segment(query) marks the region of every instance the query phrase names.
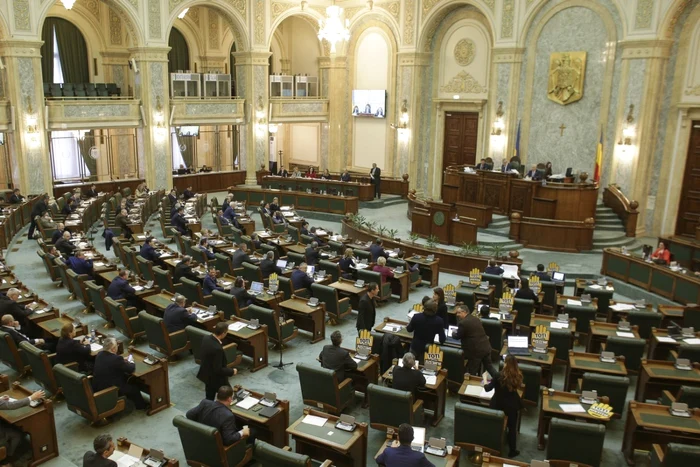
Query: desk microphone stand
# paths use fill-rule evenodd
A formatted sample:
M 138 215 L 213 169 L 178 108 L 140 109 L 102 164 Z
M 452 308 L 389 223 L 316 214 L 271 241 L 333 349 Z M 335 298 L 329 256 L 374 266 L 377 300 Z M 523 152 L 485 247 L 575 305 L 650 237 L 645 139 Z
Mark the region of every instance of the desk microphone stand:
M 281 340 L 281 335 L 280 333 L 279 351 L 280 357 L 279 362 L 278 364 L 273 366 L 275 368 L 282 370 L 284 370 L 285 367 L 293 364 L 293 362 L 285 363 L 283 361 L 283 349 L 284 345 L 282 341 Z M 274 292 L 275 302 L 277 302 L 277 295 L 278 291 L 276 289 Z M 283 317 L 280 310 L 280 316 L 278 319 Z M 279 326 L 279 321 L 278 324 Z

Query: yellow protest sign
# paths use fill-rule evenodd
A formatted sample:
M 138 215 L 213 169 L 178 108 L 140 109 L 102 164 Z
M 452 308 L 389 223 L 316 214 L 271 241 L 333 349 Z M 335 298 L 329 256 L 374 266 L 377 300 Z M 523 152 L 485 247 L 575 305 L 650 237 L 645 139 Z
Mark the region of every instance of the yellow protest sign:
M 538 294 L 541 290 L 541 282 L 540 277 L 533 275 L 532 275 L 529 280 L 529 286 L 535 294 Z
M 436 344 L 431 344 L 428 348 L 424 355 L 424 361 L 430 361 L 435 363 L 438 372 L 441 366 L 443 359 L 443 352 L 440 347 Z
M 550 262 L 548 266 L 547 270 L 549 273 L 554 272 L 559 272 L 559 265 L 555 262 Z
M 508 291 L 504 292 L 499 302 L 499 309 L 501 306 L 506 307 L 508 311 L 512 310 L 513 304 L 513 296 L 512 292 Z
M 469 278 L 469 280 L 470 284 L 474 284 L 477 285 L 481 283 L 482 276 L 480 270 L 477 268 L 475 268 L 470 271 Z
M 594 403 L 588 410 L 588 414 L 594 417 L 602 419 L 608 419 L 611 417 L 613 409 L 610 405 L 602 403 Z
M 360 331 L 359 335 L 356 339 L 356 351 L 359 353 L 363 353 L 366 355 L 370 355 L 373 343 L 373 338 L 369 330 L 364 329 Z M 364 353 L 360 350 L 363 346 Z
M 548 347 L 549 337 L 550 339 L 550 333 L 548 327 L 541 325 L 537 325 L 533 332 L 532 339 L 532 345 L 534 346 L 538 343 L 543 343 L 544 347 Z
M 455 286 L 451 284 L 447 284 L 443 289 L 445 297 L 445 302 L 450 305 L 454 305 L 456 302 L 456 290 Z
M 271 273 L 269 277 L 269 283 L 268 288 L 272 289 L 273 290 L 277 290 L 279 285 L 279 282 L 277 273 Z

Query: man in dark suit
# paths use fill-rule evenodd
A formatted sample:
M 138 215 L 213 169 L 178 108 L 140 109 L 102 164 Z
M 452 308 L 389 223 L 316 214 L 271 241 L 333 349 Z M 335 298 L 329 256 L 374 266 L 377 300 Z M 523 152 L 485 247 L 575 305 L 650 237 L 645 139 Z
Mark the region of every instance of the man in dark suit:
M 139 307 L 140 305 L 136 296 L 136 290 L 129 284 L 128 277 L 128 271 L 125 269 L 121 269 L 118 274 L 118 276 L 114 278 L 107 289 L 107 296 L 115 300 L 126 299 L 129 306 Z
M 325 247 L 326 243 L 317 235 L 317 230 L 321 229 L 316 227 L 311 227 L 310 231 L 309 229 L 309 234 L 319 247 Z
M 212 399 L 203 399 L 198 406 L 191 409 L 186 412 L 186 417 L 191 420 L 217 429 L 221 436 L 224 445 L 228 446 L 237 442 L 242 438 L 246 438 L 246 444 L 254 444 L 255 438 L 246 425 L 239 431 L 236 425 L 236 416 L 231 412 L 230 407 L 233 403 L 233 389 L 228 385 L 222 385 L 216 392 L 216 400 Z
M 175 205 L 176 204 L 178 200 L 177 198 L 177 194 L 175 189 L 171 190 L 168 196 L 168 198 L 170 202 L 171 207 Z
M 192 313 L 186 308 L 185 309 L 186 299 L 183 295 L 177 294 L 175 296 L 175 302 L 168 305 L 164 311 L 163 317 L 168 333 L 173 333 L 184 329 L 189 325 L 197 325 L 197 318 L 196 314 Z
M 63 236 L 55 244 L 55 246 L 59 252 L 61 252 L 66 258 L 72 255 L 74 251 L 79 248 L 71 242 L 70 243 L 71 233 L 67 231 L 63 231 Z
M 80 341 L 75 339 L 75 327 L 69 322 L 64 325 L 61 329 L 61 336 L 58 341 L 56 348 L 56 352 L 55 363 L 67 364 L 72 363 L 77 363 L 79 372 L 91 373 L 94 366 L 94 359 L 91 355 L 91 349 L 90 342 L 87 336 L 83 336 Z
M 191 261 L 191 257 L 186 255 L 182 257 L 182 259 L 176 266 L 173 272 L 173 283 L 180 283 L 182 276 L 193 281 L 198 282 L 200 281 L 199 276 L 192 270 Z
M 503 158 L 502 160 L 501 171 L 503 173 L 510 172 L 512 169 L 513 168 L 510 163 L 508 163 L 507 159 Z
M 383 241 L 378 238 L 370 247 L 370 252 L 372 256 L 372 262 L 376 263 L 378 258 L 381 257 L 388 258 L 389 256 L 385 251 L 383 247 Z
M 253 303 L 254 297 L 249 294 L 245 287 L 245 281 L 240 277 L 236 278 L 234 283 L 230 290 L 230 294 L 234 296 L 236 299 L 239 307 L 245 307 Z
M 147 260 L 152 262 L 157 265 L 162 265 L 163 263 L 160 259 L 160 255 L 155 249 L 152 245 L 153 237 L 150 236 L 145 239 L 144 243 L 141 247 L 140 252 L 140 256 Z
M 222 343 L 228 332 L 228 325 L 225 321 L 216 324 L 213 334 L 203 337 L 200 352 L 201 365 L 196 378 L 205 383 L 205 389 L 206 399 L 213 401 L 216 393 L 221 386 L 229 386 L 228 378 L 233 375 L 237 374 L 237 369 L 229 368 L 227 365 Z
M 487 164 L 485 159 L 481 158 L 480 163 L 475 166 L 475 169 L 478 170 L 488 170 L 488 164 Z
M 89 281 L 93 279 L 93 264 L 92 260 L 86 260 L 84 252 L 78 249 L 73 256 L 68 258 L 68 262 L 69 266 L 76 274 L 81 275 L 86 275 L 89 277 Z
M 276 265 L 274 258 L 274 252 L 268 251 L 265 255 L 259 266 L 264 280 L 266 279 L 273 273 L 280 275 L 283 273 L 282 269 Z
M 212 267 L 208 269 L 207 275 L 203 278 L 203 293 L 206 297 L 206 295 L 210 295 L 214 290 L 223 291 L 225 290 L 217 284 L 217 270 Z
M 97 190 L 97 188 L 95 184 L 93 184 L 89 189 L 84 192 L 84 196 L 87 198 L 94 198 L 98 196 L 99 194 Z
M 308 265 L 315 266 L 320 260 L 320 255 L 318 249 L 318 243 L 314 241 L 305 249 L 305 255 L 306 261 Z
M 279 201 L 277 197 L 273 197 L 273 199 L 271 203 L 269 204 L 269 208 L 271 213 L 275 213 L 276 211 L 280 210 Z
M 378 284 L 372 282 L 367 285 L 367 292 L 360 298 L 358 306 L 358 315 L 356 325 L 358 331 L 365 330 L 371 331 L 374 326 L 376 317 L 376 308 L 375 297 L 379 292 L 379 288 Z
M 144 399 L 138 386 L 128 382 L 129 377 L 134 373 L 136 367 L 133 361 L 127 361 L 121 355 L 117 355 L 118 344 L 116 340 L 112 337 L 105 339 L 103 346 L 103 350 L 96 356 L 94 368 L 92 385 L 95 392 L 100 391 L 116 385 L 119 389 L 119 396 L 125 396 L 134 403 L 137 410 L 145 410 L 148 406 Z
M 118 463 L 108 458 L 115 452 L 115 447 L 112 438 L 109 434 L 100 434 L 94 440 L 93 445 L 94 451 L 88 451 L 84 454 L 83 461 L 83 467 L 117 467 Z
M 3 423 L 0 433 L 0 445 L 6 449 L 6 458 L 3 459 L 3 465 L 18 465 L 18 460 L 24 457 L 24 455 L 29 449 L 30 445 L 26 441 L 26 435 L 20 428 L 8 423 Z M 15 410 L 24 407 L 28 407 L 32 401 L 40 400 L 44 398 L 45 394 L 43 390 L 39 390 L 26 397 L 20 399 L 12 400 L 7 396 L 0 398 L 0 410 Z M 19 465 L 25 465 L 25 461 Z
M 479 375 L 482 362 L 485 370 L 495 378 L 496 371 L 491 362 L 491 345 L 488 337 L 479 318 L 468 313 L 464 306 L 459 305 L 455 308 L 455 312 L 458 323 L 457 330 L 453 333 L 452 337 L 461 341 L 461 345 L 467 364 L 466 372 L 472 375 Z
M 24 201 L 25 197 L 21 195 L 19 188 L 15 188 L 12 194 L 9 198 L 9 203 L 12 204 L 19 204 Z
M 28 232 L 28 239 L 31 240 L 34 238 L 34 232 L 36 228 L 37 217 L 41 217 L 48 209 L 46 201 L 47 201 L 48 195 L 44 194 L 39 197 L 39 198 L 33 207 L 30 216 L 30 226 Z
M 225 213 L 221 210 L 219 210 L 217 214 L 217 215 L 219 221 L 222 226 L 230 225 L 231 223 L 231 221 L 223 215 Z
M 224 217 L 228 219 L 230 223 L 234 223 L 233 222 L 236 216 L 238 216 L 235 209 L 236 204 L 233 201 L 229 203 L 223 214 Z
M 497 265 L 496 261 L 492 259 L 488 260 L 488 266 L 486 267 L 484 272 L 487 274 L 494 275 L 501 275 L 505 272 L 504 271 L 501 267 Z
M 192 190 L 192 186 L 188 186 L 183 192 L 183 199 L 186 201 L 195 196 L 195 194 Z
M 128 217 L 128 213 L 126 209 L 121 209 L 120 213 L 116 216 L 115 221 L 115 225 L 120 228 L 123 236 L 127 239 L 131 239 L 133 234 L 130 226 L 130 222 Z
M 0 320 L 0 330 L 9 334 L 17 346 L 22 342 L 26 341 L 36 346 L 41 346 L 45 344 L 44 339 L 33 339 L 20 332 L 21 328 L 21 324 L 10 314 L 4 314 Z
M 445 330 L 446 326 L 441 317 L 437 316 L 437 303 L 431 299 L 424 303 L 424 309 L 423 313 L 414 314 L 406 328 L 406 330 L 414 333 L 410 348 L 412 353 L 422 362 L 426 345 L 431 344 L 435 341 L 435 336 L 437 336 L 440 344 L 444 344 L 446 339 Z
M 304 221 L 301 226 L 300 232 L 298 233 L 305 235 L 309 235 L 309 223 L 305 221 Z
M 346 168 L 341 175 L 339 179 L 343 182 L 349 182 L 351 181 L 351 177 Z
M 204 255 L 207 260 L 214 260 L 215 258 L 215 254 L 209 249 L 208 238 L 204 237 L 200 239 L 199 246 L 199 250 L 203 252 Z
M 319 359 L 322 367 L 336 371 L 338 382 L 345 381 L 345 372 L 357 369 L 357 363 L 353 360 L 348 351 L 340 347 L 342 340 L 342 336 L 341 332 L 336 330 L 331 335 L 331 339 L 332 345 L 325 345 L 319 355 Z
M 235 269 L 241 268 L 243 263 L 255 264 L 254 263 L 247 253 L 247 244 L 243 243 L 240 243 L 237 250 L 233 253 L 232 258 L 232 267 Z
M 184 235 L 188 235 L 188 231 L 187 222 L 184 217 L 184 206 L 179 206 L 176 210 L 175 214 L 171 217 L 171 226 L 177 230 L 180 234 Z
M 311 294 L 311 285 L 315 282 L 307 273 L 307 263 L 301 263 L 298 268 L 293 271 L 290 278 L 292 284 L 293 290 L 306 289 Z
M 412 426 L 406 423 L 399 425 L 398 442 L 394 441 L 391 447 L 387 447 L 376 459 L 377 464 L 387 467 L 436 467 L 426 457 L 424 453 L 412 450 L 411 445 L 414 438 L 414 431 Z
M 417 388 L 424 387 L 427 381 L 421 371 L 415 369 L 415 365 L 416 359 L 413 353 L 407 351 L 402 358 L 402 366 L 398 365 L 394 366 L 392 378 L 393 378 L 392 385 L 394 389 L 411 392 L 415 395 Z
M 27 318 L 34 312 L 25 305 L 22 305 L 17 302 L 21 294 L 19 290 L 13 287 L 8 290 L 5 296 L 0 295 L 0 316 L 8 314 L 12 316 L 14 320 L 18 321 L 22 326 L 29 327 Z
M 535 273 L 536 276 L 539 277 L 541 281 L 552 281 L 552 278 L 549 273 L 545 271 L 545 267 L 542 263 L 537 265 L 537 270 Z
M 381 180 L 381 169 L 377 167 L 377 163 L 373 163 L 370 172 L 370 176 L 371 182 L 374 186 L 375 190 L 375 197 L 379 199 L 381 198 L 380 186 Z
M 281 167 L 279 171 L 278 171 L 276 175 L 282 177 L 288 177 L 289 175 L 288 171 L 283 167 Z
M 59 223 L 56 225 L 56 229 L 52 234 L 51 242 L 54 244 L 62 237 L 65 230 L 65 227 L 63 223 Z

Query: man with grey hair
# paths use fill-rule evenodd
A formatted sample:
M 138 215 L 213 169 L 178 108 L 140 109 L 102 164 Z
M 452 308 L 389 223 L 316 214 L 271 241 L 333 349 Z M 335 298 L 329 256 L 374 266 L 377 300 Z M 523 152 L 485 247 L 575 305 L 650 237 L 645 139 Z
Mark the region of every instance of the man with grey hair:
M 64 224 L 62 223 L 58 223 L 55 228 L 54 233 L 53 231 L 52 236 L 51 243 L 55 244 L 63 235 L 65 228 Z M 46 228 L 42 223 L 42 229 L 43 227 L 46 231 Z
M 115 450 L 115 446 L 111 435 L 107 434 L 101 434 L 94 439 L 93 444 L 94 452 L 90 451 L 86 452 L 83 458 L 83 467 L 116 467 L 117 463 L 109 458 Z
M 407 351 L 402 358 L 402 366 L 395 366 L 393 372 L 393 378 L 392 387 L 397 390 L 408 391 L 414 394 L 417 388 L 425 386 L 426 381 L 421 371 L 415 368 L 416 359 L 413 353 Z
M 27 327 L 28 323 L 27 318 L 34 312 L 25 305 L 20 305 L 17 301 L 21 295 L 21 293 L 19 289 L 13 287 L 8 290 L 5 296 L 0 296 L 0 316 L 8 314 L 10 315 L 23 326 Z
M 310 245 L 306 248 L 305 253 L 305 258 L 308 265 L 315 266 L 320 260 L 320 256 L 318 249 L 318 244 L 316 241 L 312 241 Z
M 175 294 L 175 302 L 169 304 L 165 309 L 163 318 L 168 332 L 173 333 L 184 329 L 189 325 L 196 325 L 197 321 L 197 315 L 193 313 L 185 307 L 186 299 L 182 294 Z
M 24 432 L 12 425 L 3 422 L 0 432 L 0 446 L 4 446 L 7 452 L 7 456 L 4 460 L 3 465 L 7 465 L 21 458 L 29 445 L 28 443 L 22 443 L 26 436 Z M 42 399 L 46 396 L 43 390 L 38 390 L 27 397 L 17 400 L 10 400 L 10 396 L 4 396 L 0 397 L 0 410 L 13 410 L 28 406 L 33 401 Z
M 315 282 L 307 273 L 307 263 L 301 263 L 292 273 L 290 279 L 292 283 L 293 290 L 306 289 L 310 295 L 311 292 L 311 285 Z
M 35 346 L 43 346 L 45 343 L 44 339 L 34 339 L 29 337 L 20 331 L 22 328 L 21 324 L 10 314 L 4 314 L 0 321 L 0 330 L 9 334 L 12 338 L 17 346 L 22 342 L 28 342 Z
M 118 396 L 125 396 L 134 403 L 137 410 L 145 410 L 148 406 L 144 399 L 138 386 L 128 382 L 129 377 L 135 372 L 135 365 L 130 355 L 130 361 L 125 360 L 122 355 L 117 355 L 118 345 L 116 339 L 111 337 L 106 339 L 103 344 L 103 350 L 99 352 L 95 360 L 92 385 L 95 392 L 100 391 L 115 386 L 119 389 Z
M 66 258 L 72 255 L 74 251 L 79 248 L 70 241 L 71 237 L 71 233 L 68 231 L 64 231 L 62 236 L 55 244 L 57 250 L 63 254 Z
M 275 259 L 275 255 L 273 251 L 268 251 L 265 255 L 263 259 L 260 264 L 260 268 L 262 275 L 263 279 L 266 279 L 273 273 L 280 275 L 282 274 L 282 269 L 276 265 Z

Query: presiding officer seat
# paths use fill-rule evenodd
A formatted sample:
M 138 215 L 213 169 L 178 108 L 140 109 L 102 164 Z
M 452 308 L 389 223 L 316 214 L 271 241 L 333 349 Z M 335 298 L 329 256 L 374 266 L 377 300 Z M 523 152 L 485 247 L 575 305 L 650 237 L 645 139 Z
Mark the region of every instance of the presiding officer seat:
M 243 438 L 228 447 L 223 444 L 221 433 L 215 428 L 188 419 L 182 415 L 178 415 L 173 420 L 173 424 L 178 430 L 187 464 L 191 466 L 203 467 L 207 466 L 234 467 L 244 466 L 251 461 L 253 453 L 252 446 L 247 444 L 247 440 Z

